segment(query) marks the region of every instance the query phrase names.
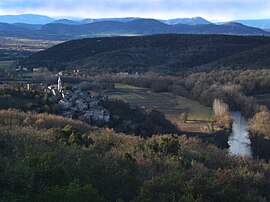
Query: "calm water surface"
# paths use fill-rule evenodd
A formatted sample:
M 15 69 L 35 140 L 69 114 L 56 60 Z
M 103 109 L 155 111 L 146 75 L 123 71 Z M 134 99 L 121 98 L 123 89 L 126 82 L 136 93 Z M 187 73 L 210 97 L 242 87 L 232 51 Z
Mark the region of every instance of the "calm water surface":
M 252 157 L 251 142 L 249 138 L 249 134 L 247 130 L 248 128 L 248 122 L 246 118 L 242 116 L 240 112 L 231 112 L 232 115 L 234 119 L 234 122 L 232 128 L 232 132 L 230 136 L 229 137 L 228 143 L 230 147 L 229 148 L 229 152 L 231 155 L 235 155 L 248 157 Z

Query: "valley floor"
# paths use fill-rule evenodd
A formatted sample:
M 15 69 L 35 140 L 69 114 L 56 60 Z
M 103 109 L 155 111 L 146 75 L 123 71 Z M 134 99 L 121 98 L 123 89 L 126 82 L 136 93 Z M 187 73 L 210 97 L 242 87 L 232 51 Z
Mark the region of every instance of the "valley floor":
M 201 104 L 197 102 L 180 96 L 177 96 L 171 93 L 158 93 L 154 92 L 150 89 L 137 87 L 121 84 L 116 84 L 115 89 L 109 93 L 110 97 L 122 99 L 132 105 L 137 105 L 141 107 L 150 108 L 155 108 L 165 114 L 166 118 L 173 122 L 183 131 L 188 132 L 194 132 L 207 133 L 211 132 L 211 124 L 210 124 L 213 120 L 213 116 L 212 109 Z M 187 112 L 187 122 L 182 124 L 179 120 L 180 113 Z

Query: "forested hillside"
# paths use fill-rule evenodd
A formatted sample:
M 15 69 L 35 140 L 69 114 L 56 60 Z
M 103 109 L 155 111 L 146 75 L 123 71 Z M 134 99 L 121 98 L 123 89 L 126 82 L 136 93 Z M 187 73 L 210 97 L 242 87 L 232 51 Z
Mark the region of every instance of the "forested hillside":
M 26 113 L 11 110 L 7 111 L 0 111 L 0 172 L 0 201 L 93 201 L 97 202 L 110 201 L 136 201 L 140 202 L 149 201 L 161 202 L 172 201 L 221 201 L 228 202 L 232 201 L 239 202 L 269 201 L 270 165 L 258 160 L 246 159 L 228 156 L 226 151 L 219 150 L 215 146 L 204 143 L 196 139 L 188 139 L 183 136 L 179 137 L 172 135 L 161 135 L 146 139 L 119 134 L 109 129 L 97 129 L 79 122 L 51 115 Z
M 33 55 L 25 60 L 21 61 L 21 65 L 28 67 L 47 67 L 51 70 L 70 69 L 76 68 L 85 70 L 89 72 L 116 72 L 127 71 L 131 73 L 138 72 L 140 73 L 150 71 L 173 73 L 183 71 L 199 71 L 210 70 L 218 68 L 250 69 L 257 68 L 268 68 L 270 65 L 269 59 L 270 53 L 270 38 L 266 37 L 248 37 L 217 35 L 154 35 L 150 36 L 124 37 L 101 38 L 85 39 L 70 41 L 53 47 Z

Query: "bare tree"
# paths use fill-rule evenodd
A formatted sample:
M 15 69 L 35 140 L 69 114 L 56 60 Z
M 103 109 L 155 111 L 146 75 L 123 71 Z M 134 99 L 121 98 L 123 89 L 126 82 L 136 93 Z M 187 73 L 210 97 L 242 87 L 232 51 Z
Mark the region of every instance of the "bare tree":
M 228 113 L 229 111 L 229 106 L 221 100 L 216 98 L 215 100 L 214 98 L 213 107 L 214 115 L 217 116 L 222 116 Z

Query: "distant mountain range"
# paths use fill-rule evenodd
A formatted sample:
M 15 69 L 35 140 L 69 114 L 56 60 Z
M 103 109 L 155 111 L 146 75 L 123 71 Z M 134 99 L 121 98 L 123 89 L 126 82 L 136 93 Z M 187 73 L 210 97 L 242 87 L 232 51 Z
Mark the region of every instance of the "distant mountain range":
M 199 17 L 196 17 L 192 18 L 180 18 L 165 20 L 160 20 L 161 22 L 171 25 L 180 24 L 197 25 L 208 24 L 212 24 L 212 23 L 208 21 L 203 18 Z
M 235 20 L 230 22 L 240 23 L 244 25 L 258 28 L 268 31 L 270 30 L 270 19 L 260 19 L 256 20 Z M 214 24 L 220 24 L 218 25 L 222 24 L 227 23 L 229 22 L 217 22 Z
M 52 23 L 56 24 L 60 24 L 75 25 L 90 24 L 88 23 L 101 22 L 109 21 L 118 22 L 130 22 L 130 21 L 142 19 L 143 18 L 126 17 L 128 18 L 108 18 L 92 19 L 85 19 L 77 21 L 75 21 L 67 19 L 61 19 L 53 21 Z
M 140 18 L 128 17 L 126 18 L 110 18 L 92 19 L 86 19 L 78 21 L 75 21 L 67 19 L 63 19 L 57 20 L 51 23 L 67 24 L 68 25 L 78 25 L 91 23 L 98 22 L 110 21 L 119 22 L 129 22 L 131 21 L 143 19 L 144 18 Z M 165 20 L 160 19 L 159 21 L 169 25 L 183 24 L 192 25 L 208 24 L 212 24 L 212 23 L 200 17 L 196 17 L 192 18 L 180 18 Z
M 55 19 L 47 16 L 42 15 L 28 14 L 22 14 L 20 15 L 4 15 L 0 16 L 0 22 L 5 23 L 14 24 L 12 23 L 17 23 L 34 24 L 45 24 L 50 23 L 54 21 L 55 21 Z
M 54 23 L 72 25 L 78 25 L 91 23 L 96 22 L 110 21 L 121 22 L 129 22 L 135 20 L 141 19 L 143 18 L 136 17 L 114 18 L 110 18 L 88 19 L 75 20 L 67 19 L 57 19 L 43 15 L 27 14 L 24 14 L 20 15 L 4 15 L 0 16 L 0 22 L 5 23 L 11 24 L 16 23 L 33 24 L 44 25 L 50 23 Z M 194 17 L 192 18 L 178 18 L 166 20 L 162 19 L 159 19 L 159 21 L 169 25 L 182 24 L 195 25 L 208 24 L 212 24 L 213 22 L 208 21 L 203 18 L 199 17 Z M 258 28 L 266 30 L 270 30 L 270 19 L 256 19 L 252 20 L 235 20 L 231 22 L 233 22 L 240 23 L 244 25 Z M 217 23 L 213 23 L 216 24 L 224 24 L 229 22 L 219 22 Z
M 73 25 L 86 24 L 96 22 L 110 21 L 121 22 L 129 22 L 134 20 L 143 19 L 141 18 L 136 17 L 114 18 L 110 18 L 88 19 L 76 20 L 64 19 L 56 19 L 46 16 L 42 15 L 28 14 L 23 14 L 21 15 L 4 15 L 0 16 L 0 22 L 5 23 L 11 24 L 15 23 L 34 24 L 38 24 L 42 25 L 50 23 L 55 23 Z M 161 22 L 172 25 L 177 24 L 187 24 L 191 25 L 204 24 L 210 24 L 212 23 L 200 17 L 195 17 L 193 18 L 179 18 L 166 20 L 160 19 Z
M 264 19 L 260 20 L 237 20 L 233 22 L 237 22 L 245 25 L 248 26 L 256 27 L 261 29 L 268 30 L 270 29 L 270 19 Z
M 237 35 L 245 35 L 270 36 L 270 33 L 258 28 L 245 26 L 239 23 L 228 23 L 220 25 L 212 24 L 198 24 L 193 25 L 187 24 L 177 24 L 169 25 L 154 19 L 125 19 L 126 22 L 114 21 L 100 21 L 84 24 L 73 24 L 69 21 L 65 21 L 67 24 L 59 23 L 51 23 L 43 25 L 32 25 L 21 23 L 10 24 L 4 23 L 0 23 L 0 36 L 17 37 L 37 38 L 42 39 L 68 40 L 73 39 L 80 38 L 104 36 L 141 35 L 164 34 L 214 34 Z

